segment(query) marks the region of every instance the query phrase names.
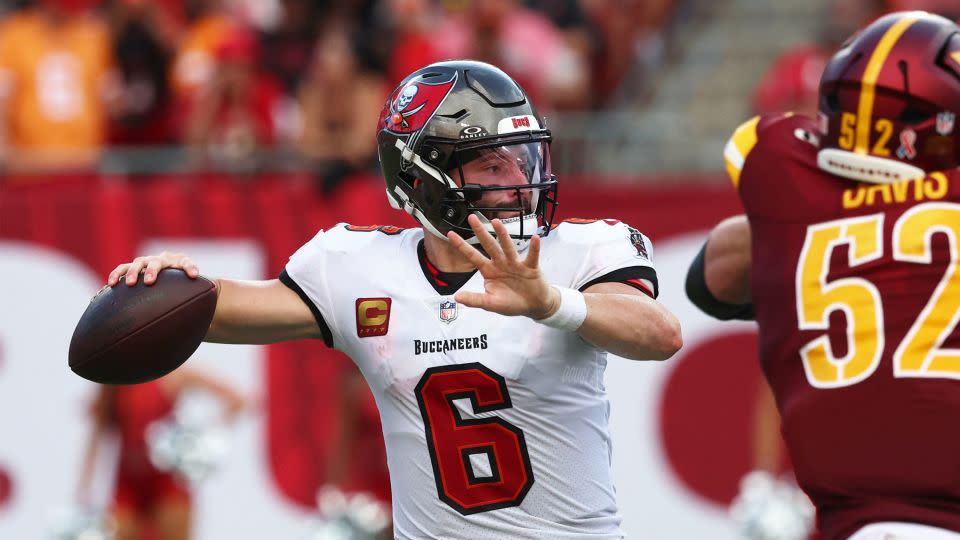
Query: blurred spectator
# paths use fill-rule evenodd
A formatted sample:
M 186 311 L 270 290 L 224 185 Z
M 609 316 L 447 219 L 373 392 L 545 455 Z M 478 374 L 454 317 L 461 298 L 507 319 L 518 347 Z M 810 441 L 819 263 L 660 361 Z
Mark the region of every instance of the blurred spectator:
M 305 67 L 309 64 L 316 38 L 316 34 L 322 6 L 318 2 L 311 0 L 280 0 L 281 14 L 278 26 L 261 36 L 264 66 L 283 86 L 284 92 L 289 95 L 295 95 L 305 71 Z
M 818 42 L 802 44 L 787 50 L 774 61 L 755 89 L 752 104 L 755 113 L 760 114 L 791 112 L 814 117 L 818 109 L 818 89 L 820 78 L 826 63 L 849 35 L 882 13 L 883 7 L 882 2 L 875 0 L 832 0 L 827 7 Z
M 960 21 L 960 3 L 956 0 L 888 0 L 887 5 L 887 11 L 894 11 L 921 10 L 938 14 L 954 21 Z
M 362 43 L 357 43 L 364 49 L 363 53 L 367 61 L 378 70 L 382 70 L 384 52 L 390 48 L 389 37 L 383 35 L 382 26 L 374 5 L 378 0 L 339 0 L 335 2 L 326 2 L 314 0 L 272 0 L 278 4 L 278 20 L 261 34 L 260 41 L 263 52 L 263 65 L 283 86 L 284 92 L 291 96 L 295 95 L 312 57 L 318 34 L 329 21 L 339 21 L 350 31 L 361 29 L 366 34 Z M 244 0 L 248 2 L 262 2 L 262 0 Z
M 111 104 L 116 103 L 118 84 L 112 65 L 110 38 L 106 27 L 92 10 L 94 0 L 43 0 L 31 8 L 13 13 L 0 24 L 0 161 L 8 170 L 33 171 L 87 168 L 95 164 L 104 142 L 106 121 Z
M 245 398 L 234 389 L 215 378 L 189 368 L 181 368 L 161 379 L 138 385 L 99 386 L 93 406 L 93 424 L 82 464 L 78 494 L 82 503 L 90 505 L 90 492 L 101 443 L 106 439 L 115 436 L 119 444 L 111 512 L 116 524 L 116 540 L 134 540 L 140 538 L 152 538 L 156 540 L 184 540 L 190 537 L 192 514 L 189 489 L 182 479 L 169 472 L 158 470 L 151 461 L 147 435 L 148 427 L 156 422 L 168 420 L 173 414 L 177 400 L 186 392 L 197 390 L 207 393 L 220 402 L 224 420 L 232 421 L 245 405 Z
M 110 5 L 109 18 L 113 39 L 114 53 L 122 80 L 122 96 L 117 113 L 110 127 L 110 143 L 122 145 L 143 144 L 169 144 L 174 141 L 170 119 L 170 98 L 168 72 L 172 55 L 174 26 L 167 13 L 155 3 L 142 0 L 113 0 Z
M 527 7 L 548 17 L 559 32 L 567 47 L 579 58 L 583 59 L 589 73 L 598 62 L 602 61 L 603 37 L 601 30 L 582 8 L 580 0 L 526 0 Z M 589 85 L 587 89 L 591 95 L 582 103 L 572 103 L 573 108 L 583 105 L 598 105 L 598 101 L 593 77 L 589 77 Z
M 546 16 L 522 6 L 518 0 L 486 0 L 469 3 L 463 11 L 451 13 L 437 30 L 434 43 L 441 58 L 471 58 L 495 64 L 502 68 L 519 82 L 542 111 L 560 108 L 583 108 L 590 102 L 590 83 L 588 59 L 566 42 L 560 32 Z
M 429 0 L 387 0 L 386 4 L 393 42 L 387 62 L 387 83 L 392 87 L 396 86 L 406 75 L 426 65 L 446 59 L 442 54 L 442 47 L 436 43 L 435 32 L 442 19 L 442 12 Z
M 363 35 L 362 39 L 354 39 L 354 48 L 357 54 L 362 57 L 365 64 L 373 71 L 383 74 L 386 70 L 386 62 L 390 55 L 394 44 L 383 7 L 383 0 L 339 0 L 318 2 L 322 5 L 322 17 L 321 22 L 325 25 L 333 21 L 342 21 L 344 28 L 351 34 Z
M 186 129 L 186 140 L 196 159 L 235 171 L 250 171 L 261 165 L 259 149 L 273 146 L 276 139 L 274 114 L 282 96 L 279 84 L 258 68 L 260 52 L 255 34 L 247 29 L 235 28 L 215 51 L 216 65 L 213 76 L 199 92 L 190 108 Z
M 356 172 L 374 168 L 376 164 L 376 124 L 371 115 L 382 108 L 389 91 L 382 77 L 371 70 L 358 56 L 355 43 L 341 25 L 329 24 L 316 45 L 313 60 L 299 94 L 302 116 L 302 132 L 299 144 L 301 150 L 312 162 L 324 193 L 331 193 L 340 182 Z
M 755 114 L 769 114 L 777 112 L 793 112 L 814 118 L 818 109 L 818 88 L 820 77 L 828 59 L 832 56 L 834 49 L 831 44 L 821 43 L 812 43 L 793 47 L 778 57 L 764 75 L 754 92 L 752 107 Z
M 277 0 L 277 19 L 259 35 L 262 54 L 261 66 L 279 84 L 282 91 L 274 116 L 275 126 L 275 137 L 278 143 L 285 145 L 293 143 L 299 136 L 301 119 L 297 96 L 298 90 L 304 79 L 313 54 L 321 13 L 325 16 L 330 16 L 321 3 L 311 0 Z
M 0 3 L 0 17 L 6 16 L 12 12 L 23 8 L 30 4 L 30 0 L 2 0 Z
M 654 72 L 664 60 L 665 49 L 663 32 L 668 20 L 674 12 L 679 2 L 675 0 L 580 0 L 580 4 L 586 16 L 598 29 L 601 39 L 597 53 L 594 58 L 591 76 L 594 81 L 594 106 L 608 105 L 612 102 L 634 102 L 643 97 L 645 89 L 650 88 L 650 80 Z
M 230 35 L 236 25 L 227 13 L 221 9 L 218 0 L 184 0 L 183 14 L 186 21 L 186 27 L 180 36 L 172 65 L 170 80 L 179 115 L 187 115 L 199 90 L 210 84 L 216 71 L 216 60 L 217 51 Z

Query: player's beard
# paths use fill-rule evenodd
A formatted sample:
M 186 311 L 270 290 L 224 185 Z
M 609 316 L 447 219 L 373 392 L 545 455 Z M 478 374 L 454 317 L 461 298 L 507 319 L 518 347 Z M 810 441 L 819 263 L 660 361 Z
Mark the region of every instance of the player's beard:
M 501 202 L 493 205 L 488 205 L 496 209 L 492 210 L 483 210 L 480 213 L 489 220 L 496 219 L 504 220 L 511 218 L 522 217 L 522 215 L 528 215 L 532 213 L 531 196 L 529 193 L 522 193 L 521 198 L 523 211 L 515 211 L 518 206 L 516 201 Z M 487 206 L 482 204 L 478 206 Z

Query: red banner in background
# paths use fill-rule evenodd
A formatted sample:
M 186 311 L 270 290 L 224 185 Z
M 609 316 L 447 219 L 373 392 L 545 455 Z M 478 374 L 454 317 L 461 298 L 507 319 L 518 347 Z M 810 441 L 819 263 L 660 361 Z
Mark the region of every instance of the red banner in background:
M 24 241 L 54 248 L 83 261 L 105 278 L 116 265 L 141 254 L 136 251 L 146 239 L 179 238 L 252 239 L 261 243 L 267 257 L 267 276 L 278 275 L 290 255 L 320 229 L 342 221 L 360 225 L 378 224 L 415 225 L 409 217 L 388 207 L 383 183 L 374 179 L 348 184 L 333 197 L 321 198 L 316 194 L 311 178 L 301 175 L 266 175 L 252 179 L 205 175 L 142 178 L 130 181 L 79 177 L 51 181 L 0 185 L 0 239 Z M 269 453 L 274 478 L 282 494 L 305 507 L 314 508 L 317 487 L 327 481 L 332 442 L 330 433 L 339 433 L 337 409 L 353 407 L 359 428 L 345 488 L 372 491 L 386 498 L 388 488 L 378 418 L 368 393 L 358 401 L 345 393 L 356 371 L 346 358 L 319 343 L 295 342 L 269 347 L 266 385 Z M 657 183 L 596 184 L 585 181 L 560 181 L 558 218 L 616 218 L 632 225 L 651 237 L 655 244 L 673 235 L 707 229 L 722 218 L 740 212 L 734 189 L 724 182 L 703 183 L 700 177 Z M 725 488 L 691 486 L 708 497 L 727 498 L 737 474 L 724 479 Z M 669 423 L 684 417 L 682 407 L 663 421 Z M 683 446 L 683 436 L 675 442 Z
M 409 216 L 388 207 L 383 183 L 376 179 L 357 180 L 327 199 L 317 195 L 310 177 L 302 175 L 264 175 L 255 179 L 213 175 L 147 177 L 126 181 L 85 177 L 0 184 L 0 237 L 34 242 L 65 251 L 105 275 L 117 264 L 136 255 L 137 245 L 145 238 L 249 238 L 261 241 L 268 254 L 269 272 L 278 274 L 288 257 L 317 231 L 342 221 L 359 225 L 374 224 L 416 225 Z M 732 187 L 722 182 L 704 182 L 702 177 L 676 177 L 660 183 L 591 183 L 582 179 L 569 179 L 560 185 L 557 219 L 615 217 L 640 229 L 655 242 L 670 235 L 709 227 L 724 217 L 739 212 L 739 203 Z

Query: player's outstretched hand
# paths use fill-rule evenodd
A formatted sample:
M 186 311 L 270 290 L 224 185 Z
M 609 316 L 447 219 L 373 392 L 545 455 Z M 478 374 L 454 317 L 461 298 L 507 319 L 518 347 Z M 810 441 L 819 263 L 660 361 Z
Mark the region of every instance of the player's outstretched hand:
M 132 286 L 136 284 L 140 273 L 142 272 L 144 283 L 150 286 L 155 280 L 160 270 L 166 268 L 177 268 L 182 270 L 191 278 L 199 277 L 199 271 L 197 266 L 187 255 L 170 253 L 165 251 L 159 255 L 152 255 L 137 257 L 131 262 L 122 264 L 116 267 L 108 276 L 108 285 L 112 287 L 123 279 L 128 286 Z
M 451 230 L 447 235 L 452 244 L 471 262 L 476 266 L 483 277 L 485 292 L 481 293 L 461 291 L 455 295 L 456 301 L 468 306 L 475 307 L 509 316 L 525 316 L 541 320 L 556 311 L 560 300 L 559 292 L 546 281 L 539 267 L 540 237 L 536 235 L 531 237 L 526 257 L 521 261 L 514 243 L 505 227 L 500 220 L 494 219 L 491 223 L 497 235 L 496 239 L 486 230 L 476 216 L 470 215 L 468 221 L 486 255 L 472 246 Z

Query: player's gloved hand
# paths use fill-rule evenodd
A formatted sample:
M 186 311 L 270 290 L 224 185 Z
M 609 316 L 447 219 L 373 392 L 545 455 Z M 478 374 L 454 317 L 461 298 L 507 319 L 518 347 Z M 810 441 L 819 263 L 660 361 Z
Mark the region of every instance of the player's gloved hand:
M 770 473 L 765 471 L 753 471 L 744 476 L 740 485 L 740 491 L 731 504 L 730 515 L 736 524 L 742 538 L 749 540 L 805 540 L 813 530 L 815 510 L 808 498 L 796 485 L 776 478 Z
M 119 283 L 122 277 L 128 286 L 136 285 L 140 272 L 144 275 L 144 283 L 150 285 L 155 281 L 159 271 L 165 268 L 175 268 L 183 270 L 191 279 L 199 276 L 198 266 L 186 255 L 164 251 L 159 255 L 152 255 L 137 257 L 132 262 L 121 264 L 114 269 L 108 276 L 108 285 L 112 287 Z
M 539 267 L 540 237 L 535 235 L 530 240 L 526 256 L 522 261 L 506 228 L 499 219 L 493 219 L 491 223 L 497 235 L 496 239 L 486 230 L 476 216 L 470 215 L 468 221 L 486 255 L 469 244 L 452 230 L 447 236 L 450 241 L 478 270 L 484 278 L 485 293 L 460 291 L 455 296 L 456 301 L 466 305 L 509 316 L 526 316 L 536 319 L 543 319 L 556 311 L 560 303 L 560 292 L 546 281 Z

